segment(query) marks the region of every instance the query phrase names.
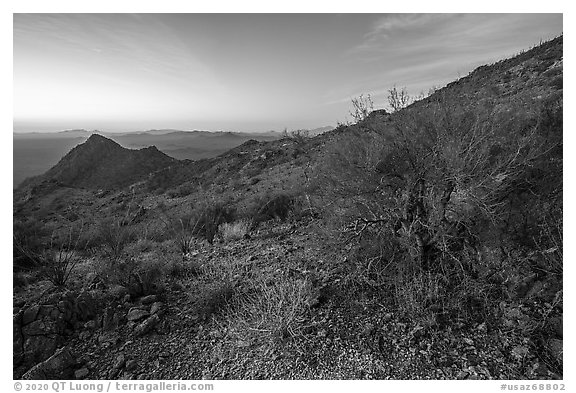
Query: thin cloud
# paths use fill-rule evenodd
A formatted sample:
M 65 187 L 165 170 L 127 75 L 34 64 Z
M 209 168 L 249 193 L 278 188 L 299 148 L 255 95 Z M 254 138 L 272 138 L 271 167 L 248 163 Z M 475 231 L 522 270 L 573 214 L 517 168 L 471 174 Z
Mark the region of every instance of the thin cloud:
M 447 20 L 458 15 L 455 14 L 386 14 L 375 21 L 370 31 L 365 34 L 362 42 L 352 49 L 351 54 L 357 54 L 360 52 L 368 52 L 381 49 L 382 41 L 387 41 L 391 39 L 396 35 L 404 33 L 407 31 L 416 32 L 421 29 L 426 29 L 429 31 L 433 25 L 439 26 L 443 23 L 447 23 Z

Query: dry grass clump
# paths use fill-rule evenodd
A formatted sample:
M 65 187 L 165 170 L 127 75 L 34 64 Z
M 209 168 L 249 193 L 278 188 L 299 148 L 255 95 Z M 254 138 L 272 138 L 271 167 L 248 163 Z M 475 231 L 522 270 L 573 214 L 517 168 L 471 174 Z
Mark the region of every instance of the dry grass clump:
M 247 295 L 236 300 L 235 304 L 228 311 L 226 315 L 227 329 L 230 335 L 241 340 L 258 341 L 269 341 L 276 342 L 300 336 L 303 317 L 308 308 L 306 301 L 310 296 L 311 290 L 311 284 L 305 280 L 285 279 L 271 285 L 262 280 L 256 282 L 253 290 Z
M 248 234 L 250 230 L 251 224 L 248 220 L 244 219 L 231 223 L 224 223 L 220 225 L 219 230 L 223 240 L 226 241 L 230 241 L 242 239 Z
M 234 293 L 234 284 L 228 281 L 219 281 L 217 282 L 213 282 L 207 285 L 200 285 L 197 292 L 192 295 L 194 301 L 193 312 L 202 320 L 207 320 L 213 315 L 218 313 L 224 309 L 232 300 Z

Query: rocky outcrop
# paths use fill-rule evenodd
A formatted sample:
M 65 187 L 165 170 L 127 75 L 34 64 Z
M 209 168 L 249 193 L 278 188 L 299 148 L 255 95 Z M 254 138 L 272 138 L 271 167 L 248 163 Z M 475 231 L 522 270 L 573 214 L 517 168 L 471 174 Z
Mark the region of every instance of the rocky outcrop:
M 62 379 L 70 379 L 74 372 L 74 368 L 76 364 L 75 360 L 76 356 L 67 348 L 60 348 L 50 357 L 46 360 L 34 366 L 22 376 L 22 379 L 27 380 L 39 380 Z
M 32 379 L 39 375 L 44 379 L 54 371 L 53 379 L 63 374 L 59 370 L 61 364 L 68 364 L 66 353 L 62 353 L 62 349 L 71 337 L 78 337 L 82 340 L 88 340 L 96 336 L 100 345 L 111 345 L 106 342 L 110 335 L 126 325 L 136 338 L 145 335 L 156 329 L 165 311 L 163 302 L 158 301 L 157 295 L 151 295 L 140 298 L 133 304 L 125 300 L 125 289 L 116 286 L 110 290 L 55 293 L 47 297 L 38 304 L 27 306 L 16 307 L 13 319 L 13 347 L 14 379 L 20 378 L 25 372 Z M 85 372 L 80 372 L 80 379 L 85 377 Z
M 64 345 L 67 336 L 71 335 L 75 330 L 81 328 L 84 323 L 95 318 L 98 312 L 100 294 L 90 291 L 77 293 L 69 292 L 50 295 L 39 304 L 33 305 L 19 309 L 13 318 L 13 359 L 15 370 L 25 370 L 38 363 L 46 360 L 52 356 L 58 348 Z

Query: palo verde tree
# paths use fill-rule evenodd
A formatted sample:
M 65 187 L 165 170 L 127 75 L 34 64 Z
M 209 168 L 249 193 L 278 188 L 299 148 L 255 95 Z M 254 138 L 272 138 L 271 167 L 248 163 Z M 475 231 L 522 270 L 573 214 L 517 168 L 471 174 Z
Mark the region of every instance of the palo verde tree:
M 339 168 L 328 173 L 331 189 L 347 199 L 345 210 L 356 216 L 347 231 L 358 238 L 368 231 L 384 232 L 404 250 L 415 269 L 426 270 L 435 269 L 443 270 L 456 266 L 462 271 L 473 273 L 473 268 L 462 253 L 473 250 L 478 237 L 489 228 L 500 228 L 510 211 L 511 196 L 522 190 L 540 195 L 543 189 L 539 181 L 558 170 L 558 154 L 561 162 L 561 126 L 551 131 L 542 104 L 527 96 L 507 103 L 486 100 L 467 107 L 437 92 L 415 108 L 402 109 L 404 101 L 410 100 L 403 94 L 390 96 L 390 101 L 398 103 L 398 110 L 393 114 L 391 122 L 371 123 L 369 132 L 356 133 L 353 127 L 337 151 L 332 156 L 334 161 L 326 167 Z

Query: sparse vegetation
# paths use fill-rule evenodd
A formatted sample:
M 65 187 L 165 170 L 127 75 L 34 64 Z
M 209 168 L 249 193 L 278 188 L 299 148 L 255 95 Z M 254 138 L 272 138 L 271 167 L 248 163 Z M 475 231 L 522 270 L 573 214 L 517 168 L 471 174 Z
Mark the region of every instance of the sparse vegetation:
M 293 197 L 286 194 L 278 194 L 274 195 L 266 195 L 255 199 L 248 214 L 251 218 L 252 225 L 252 229 L 255 229 L 260 223 L 271 220 L 277 219 L 282 221 L 287 219 L 289 213 L 293 207 L 294 199 Z
M 123 218 L 105 218 L 98 224 L 97 243 L 101 244 L 103 248 L 104 254 L 109 260 L 113 264 L 121 260 L 124 255 L 124 250 L 128 244 L 136 240 L 137 235 L 133 227 L 129 225 L 123 225 Z
M 234 305 L 226 316 L 229 326 L 226 327 L 231 330 L 237 339 L 253 341 L 265 341 L 280 342 L 297 337 L 302 335 L 304 316 L 307 310 L 306 301 L 310 295 L 310 283 L 302 280 L 283 280 L 273 285 L 268 285 L 263 282 L 257 282 L 253 292 L 236 301 Z
M 352 109 L 350 112 L 350 114 L 356 123 L 360 123 L 366 119 L 374 109 L 374 105 L 371 97 L 369 94 L 365 96 L 362 94 L 359 96 L 351 99 L 352 105 Z

